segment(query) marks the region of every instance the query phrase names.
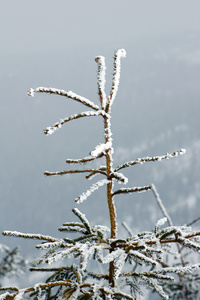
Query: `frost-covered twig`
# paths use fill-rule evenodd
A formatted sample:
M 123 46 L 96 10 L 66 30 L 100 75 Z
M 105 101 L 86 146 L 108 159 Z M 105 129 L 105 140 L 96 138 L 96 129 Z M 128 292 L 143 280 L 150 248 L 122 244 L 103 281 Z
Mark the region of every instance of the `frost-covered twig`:
M 102 56 L 98 56 L 95 58 L 95 62 L 98 64 L 97 79 L 98 89 L 100 101 L 102 109 L 105 109 L 106 104 L 106 100 L 105 85 L 106 80 L 105 77 L 106 66 L 105 65 L 105 58 Z
M 58 129 L 62 127 L 62 125 L 70 121 L 78 119 L 85 117 L 98 116 L 103 115 L 101 116 L 105 115 L 105 112 L 101 110 L 99 110 L 95 112 L 94 111 L 90 111 L 84 112 L 78 114 L 74 114 L 70 116 L 60 120 L 60 121 L 56 123 L 49 127 L 48 127 L 43 131 L 45 135 L 49 135 L 53 133 Z
M 82 202 L 88 198 L 91 194 L 93 192 L 99 188 L 100 186 L 104 186 L 103 185 L 108 183 L 108 180 L 106 179 L 102 179 L 104 180 L 101 180 L 93 184 L 87 191 L 83 192 L 80 196 L 75 199 L 75 202 L 79 203 Z
M 107 174 L 105 172 L 98 169 L 84 169 L 82 170 L 67 170 L 63 171 L 51 172 L 46 171 L 45 170 L 44 175 L 48 176 L 59 175 L 73 174 L 80 173 L 97 173 L 105 175 Z
M 84 214 L 79 211 L 78 208 L 75 208 L 72 210 L 75 215 L 79 218 L 89 233 L 92 233 L 91 228 L 87 219 Z
M 90 156 L 82 158 L 83 159 L 68 159 L 67 158 L 66 163 L 71 164 L 83 164 L 89 162 L 91 162 L 98 158 L 101 158 L 106 154 L 102 153 L 101 154 L 95 157 Z
M 151 189 L 151 186 L 142 186 L 144 187 L 140 187 L 126 188 L 122 188 L 118 190 L 113 193 L 113 196 L 118 194 L 127 193 L 140 192 L 144 192 Z
M 41 87 L 39 87 L 34 89 L 32 88 L 27 92 L 28 96 L 30 96 L 34 97 L 34 93 L 40 93 L 55 94 L 66 97 L 73 100 L 77 101 L 95 110 L 100 110 L 100 108 L 99 106 L 95 104 L 91 101 L 86 98 L 79 95 L 71 91 L 67 92 L 66 91 L 53 88 Z
M 6 236 L 12 236 L 26 238 L 34 239 L 43 240 L 51 242 L 55 242 L 60 241 L 60 239 L 54 238 L 50 236 L 47 236 L 39 234 L 33 234 L 27 233 L 27 234 L 15 231 L 5 231 L 1 233 Z
M 126 51 L 123 49 L 117 49 L 119 50 L 115 51 L 114 60 L 114 70 L 113 75 L 112 86 L 110 94 L 108 99 L 106 108 L 106 112 L 108 112 L 113 103 L 113 102 L 115 99 L 118 89 L 120 77 L 121 65 L 121 58 L 126 57 Z
M 153 161 L 153 162 L 158 161 L 160 161 L 164 159 L 168 159 L 174 157 L 176 157 L 180 155 L 182 155 L 187 152 L 186 151 L 185 149 L 181 149 L 181 150 L 173 152 L 173 153 L 160 156 L 148 157 L 149 156 L 145 157 L 136 159 L 137 160 L 127 162 L 121 165 L 120 165 L 113 170 L 115 171 L 119 171 L 121 169 L 132 166 L 138 164 L 144 164 L 142 163 Z

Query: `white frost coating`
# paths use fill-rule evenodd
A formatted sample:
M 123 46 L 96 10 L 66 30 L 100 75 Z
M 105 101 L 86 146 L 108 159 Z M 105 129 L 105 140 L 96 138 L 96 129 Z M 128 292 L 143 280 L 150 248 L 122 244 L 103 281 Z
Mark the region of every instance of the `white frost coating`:
M 93 256 L 95 250 L 94 247 L 90 247 L 90 246 L 87 242 L 86 244 L 82 244 L 81 246 L 80 253 L 81 251 L 80 265 L 81 269 L 85 270 L 87 266 L 88 260 L 89 259 Z
M 71 91 L 70 90 L 67 94 L 69 95 L 67 97 L 71 98 L 75 100 L 77 100 L 84 104 L 93 108 L 97 110 L 100 110 L 99 106 L 94 104 L 94 103 L 86 98 L 76 94 L 77 93 L 75 93 Z
M 102 263 L 105 264 L 110 262 L 117 258 L 118 256 L 124 253 L 124 250 L 120 249 L 118 249 L 110 253 L 109 254 L 102 258 Z
M 84 117 L 94 116 L 105 115 L 106 113 L 104 111 L 100 110 L 96 111 L 88 111 L 77 114 L 74 114 L 70 116 L 63 119 L 60 119 L 60 121 L 45 129 L 44 132 L 47 135 L 49 135 L 53 133 L 58 129 L 62 127 L 63 124 L 76 119 Z
M 20 290 L 18 294 L 16 295 L 14 299 L 17 300 L 23 300 L 23 298 L 25 290 Z
M 32 88 L 28 91 L 28 95 L 33 97 L 34 95 L 34 93 L 44 93 L 55 94 L 67 97 L 82 103 L 83 104 L 92 108 L 96 110 L 100 110 L 100 107 L 97 105 L 96 105 L 91 101 L 86 98 L 79 95 L 71 91 L 67 92 L 63 90 L 53 88 L 41 87 L 37 87 L 36 89 L 32 89 Z
M 63 251 L 59 251 L 56 253 L 49 253 L 47 259 L 46 256 L 43 257 L 41 261 L 46 262 L 49 264 L 50 264 L 56 261 L 63 260 L 66 256 L 69 257 L 70 257 L 72 253 L 77 251 L 79 247 L 78 243 L 76 246 L 72 247 L 69 249 Z
M 180 155 L 182 155 L 186 153 L 186 149 L 182 148 L 180 151 Z
M 75 199 L 75 202 L 80 203 L 87 199 L 91 194 L 93 192 L 99 188 L 100 186 L 104 186 L 103 185 L 108 183 L 109 181 L 106 179 L 102 179 L 104 180 L 101 180 L 93 184 L 90 188 L 91 189 L 89 189 L 81 194 L 80 196 Z
M 121 66 L 121 62 L 120 59 L 124 57 L 126 57 L 126 53 L 125 49 L 120 49 L 115 52 L 114 61 L 114 71 L 113 76 L 112 87 L 108 101 L 108 103 L 109 101 L 111 106 L 116 96 L 118 89 L 120 77 Z
M 106 103 L 105 82 L 106 84 L 105 76 L 106 72 L 105 59 L 103 56 L 97 56 L 95 59 L 95 61 L 98 65 L 97 82 L 98 80 L 99 95 L 101 99 L 102 97 L 102 108 L 105 109 Z
M 120 274 L 125 262 L 127 256 L 127 252 L 126 254 L 124 250 L 123 253 L 121 253 L 118 259 L 115 264 L 115 279 L 117 280 Z
M 30 89 L 27 93 L 28 96 L 34 97 L 34 90 L 35 89 L 31 88 Z
M 63 244 L 64 244 L 64 240 L 61 240 L 61 241 L 49 243 L 45 243 L 34 246 L 37 248 L 44 249 L 52 249 L 52 250 L 56 248 L 57 248 Z
M 108 143 L 98 144 L 95 148 L 91 153 L 91 156 L 96 157 L 102 153 L 103 153 L 108 149 L 112 147 L 112 143 L 110 142 L 106 142 Z
M 158 228 L 164 225 L 167 221 L 167 217 L 163 217 L 165 218 L 161 218 L 161 219 L 157 221 L 156 226 Z
M 128 182 L 128 178 L 123 175 L 122 173 L 114 172 L 112 173 L 115 179 L 120 183 L 127 184 Z
M 106 226 L 100 225 L 97 225 L 93 226 L 93 228 L 94 231 L 100 231 L 98 230 L 106 232 L 110 232 L 110 229 Z
M 143 254 L 138 251 L 136 251 L 130 250 L 129 253 L 130 254 L 139 259 L 143 261 L 147 264 L 156 265 L 158 265 L 158 263 L 154 260 L 152 258 L 148 257 L 147 256 Z

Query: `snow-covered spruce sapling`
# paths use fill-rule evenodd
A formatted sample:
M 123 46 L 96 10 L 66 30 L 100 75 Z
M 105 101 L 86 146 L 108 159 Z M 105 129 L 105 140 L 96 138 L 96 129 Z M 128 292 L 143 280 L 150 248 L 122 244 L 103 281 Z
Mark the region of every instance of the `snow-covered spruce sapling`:
M 74 207 L 73 211 L 79 222 L 66 222 L 58 229 L 64 233 L 73 232 L 79 234 L 74 239 L 66 236 L 62 239 L 38 234 L 26 234 L 14 231 L 4 231 L 3 234 L 13 236 L 40 240 L 42 243 L 37 245 L 36 248 L 46 250 L 45 254 L 38 260 L 38 264 L 50 264 L 70 257 L 74 257 L 74 263 L 70 266 L 63 262 L 63 267 L 43 267 L 31 268 L 31 271 L 40 272 L 53 272 L 44 283 L 39 283 L 34 286 L 11 292 L 11 290 L 3 291 L 2 299 L 12 299 L 27 296 L 37 299 L 136 299 L 143 294 L 143 285 L 158 292 L 163 299 L 168 299 L 168 296 L 162 287 L 164 283 L 174 281 L 174 274 L 181 276 L 185 273 L 190 272 L 199 268 L 199 264 L 191 265 L 183 264 L 177 267 L 167 265 L 164 261 L 164 254 L 168 253 L 174 256 L 174 245 L 179 245 L 175 247 L 180 253 L 180 246 L 198 252 L 200 248 L 199 239 L 200 231 L 192 231 L 191 226 L 174 226 L 161 201 L 154 185 L 149 185 L 141 187 L 133 187 L 114 189 L 114 183 L 128 184 L 128 180 L 120 171 L 134 165 L 154 161 L 159 161 L 181 155 L 185 153 L 184 149 L 172 153 L 159 156 L 139 158 L 117 166 L 113 160 L 113 153 L 111 125 L 111 109 L 116 96 L 119 84 L 121 59 L 127 55 L 123 48 L 114 53 L 114 67 L 111 91 L 107 98 L 105 91 L 105 59 L 101 55 L 95 58 L 98 67 L 97 76 L 98 91 L 100 103 L 98 105 L 89 100 L 70 91 L 41 87 L 29 90 L 28 95 L 33 97 L 35 93 L 56 94 L 80 103 L 88 108 L 89 110 L 67 117 L 44 130 L 44 134 L 48 135 L 53 133 L 64 124 L 72 120 L 93 116 L 101 116 L 104 126 L 104 143 L 98 144 L 91 152 L 89 156 L 79 159 L 66 159 L 67 164 L 80 165 L 82 167 L 59 172 L 44 172 L 46 176 L 82 173 L 86 174 L 86 180 L 98 175 L 103 178 L 92 184 L 90 188 L 75 199 L 75 203 L 80 203 L 87 199 L 95 190 L 104 185 L 106 189 L 105 200 L 107 200 L 110 220 L 110 229 L 102 225 L 91 226 L 85 215 L 78 209 Z M 149 190 L 153 192 L 165 217 L 156 223 L 154 231 L 149 231 L 136 234 L 124 222 L 124 226 L 129 234 L 128 239 L 120 239 L 117 234 L 117 222 L 115 204 L 115 199 L 118 195 L 143 192 Z M 107 264 L 109 270 L 100 272 L 89 270 L 88 263 L 92 258 L 102 265 Z M 88 167 L 83 167 L 87 163 L 104 159 L 105 163 L 98 168 Z

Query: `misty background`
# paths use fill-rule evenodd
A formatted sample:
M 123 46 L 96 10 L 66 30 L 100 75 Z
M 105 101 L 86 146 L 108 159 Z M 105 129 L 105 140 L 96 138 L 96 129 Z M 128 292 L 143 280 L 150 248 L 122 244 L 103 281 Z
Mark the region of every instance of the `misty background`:
M 97 68 L 94 57 L 98 55 L 105 55 L 107 68 L 106 81 L 106 90 L 108 94 L 111 86 L 114 49 L 125 48 L 128 56 L 122 60 L 121 76 L 119 90 L 112 111 L 112 124 L 115 165 L 144 156 L 161 155 L 185 148 L 188 152 L 183 156 L 160 162 L 133 166 L 123 172 L 129 179 L 128 187 L 148 185 L 154 183 L 174 223 L 178 225 L 186 224 L 200 216 L 200 120 L 199 116 L 200 108 L 200 2 L 182 0 L 166 1 L 104 0 L 99 2 L 90 0 L 78 1 L 61 0 L 57 1 L 24 1 L 4 1 L 0 0 L 0 34 L 1 38 L 0 57 L 0 122 L 1 126 L 0 135 L 1 152 L 0 159 L 0 203 L 1 207 L 0 230 L 14 230 L 26 233 L 36 233 L 47 234 L 55 237 L 64 236 L 56 229 L 67 221 L 77 220 L 71 211 L 75 206 L 85 214 L 92 225 L 96 224 L 109 225 L 104 186 L 94 193 L 83 203 L 77 206 L 74 199 L 98 179 L 87 181 L 83 175 L 60 176 L 47 178 L 43 175 L 43 171 L 60 171 L 70 168 L 64 161 L 68 158 L 79 158 L 87 156 L 96 145 L 104 141 L 102 118 L 84 118 L 67 124 L 50 136 L 45 136 L 42 130 L 63 118 L 85 110 L 84 106 L 59 96 L 36 94 L 34 98 L 26 97 L 27 90 L 32 87 L 44 86 L 70 90 L 98 104 L 96 76 Z M 126 233 L 120 225 L 125 220 L 135 233 L 141 230 L 151 230 L 157 221 L 162 215 L 151 192 L 115 197 L 118 217 L 119 234 L 125 237 Z M 20 245 L 23 256 L 31 258 L 41 253 L 33 248 L 38 242 L 2 236 L 0 242 L 11 247 Z

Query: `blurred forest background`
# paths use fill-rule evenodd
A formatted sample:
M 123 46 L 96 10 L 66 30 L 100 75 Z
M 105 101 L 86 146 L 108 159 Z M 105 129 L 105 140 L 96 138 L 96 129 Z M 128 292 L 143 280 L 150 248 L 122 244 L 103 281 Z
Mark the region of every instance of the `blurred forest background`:
M 200 2 L 181 0 L 168 1 L 104 0 L 99 3 L 91 0 L 79 1 L 62 0 L 58 1 L 24 1 L 4 1 L 0 0 L 0 34 L 1 38 L 0 57 L 0 121 L 1 125 L 0 138 L 1 143 L 0 168 L 0 203 L 1 207 L 0 230 L 15 230 L 25 232 L 62 236 L 56 229 L 63 223 L 74 219 L 71 209 L 77 206 L 73 200 L 91 184 L 81 175 L 46 178 L 42 173 L 46 170 L 51 171 L 64 170 L 68 168 L 65 162 L 66 158 L 80 158 L 87 155 L 98 143 L 103 142 L 103 127 L 100 118 L 83 119 L 65 125 L 51 136 L 44 136 L 43 130 L 60 119 L 83 110 L 79 104 L 59 96 L 37 95 L 33 98 L 27 97 L 26 92 L 30 87 L 44 86 L 70 90 L 91 100 L 98 104 L 96 76 L 97 68 L 94 57 L 98 55 L 105 55 L 107 68 L 107 91 L 110 91 L 114 49 L 125 48 L 128 56 L 123 59 L 119 91 L 112 110 L 112 125 L 116 165 L 143 156 L 161 155 L 185 148 L 188 152 L 183 156 L 158 163 L 150 163 L 129 168 L 125 174 L 129 177 L 129 186 L 140 186 L 154 183 L 175 225 L 186 224 L 200 216 L 200 117 L 200 20 L 199 16 Z M 156 222 L 162 215 L 151 192 L 116 198 L 118 222 L 126 221 L 134 233 L 140 230 L 151 230 Z M 91 223 L 109 225 L 107 214 L 107 204 L 104 200 L 104 188 L 101 188 L 86 201 L 77 207 L 85 214 Z M 34 249 L 35 242 L 6 237 L 1 237 L 0 242 L 11 247 L 20 245 L 23 256 L 30 258 L 40 253 Z M 119 231 L 122 236 L 127 233 L 120 226 Z

